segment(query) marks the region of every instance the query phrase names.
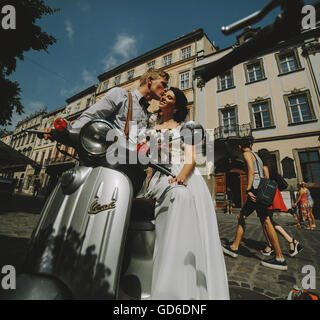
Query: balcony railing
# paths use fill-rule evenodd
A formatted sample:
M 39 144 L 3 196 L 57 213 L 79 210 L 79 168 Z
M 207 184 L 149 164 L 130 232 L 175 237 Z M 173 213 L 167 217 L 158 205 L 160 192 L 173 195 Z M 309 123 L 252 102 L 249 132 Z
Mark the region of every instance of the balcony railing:
M 221 126 L 215 129 L 214 132 L 214 138 L 215 140 L 220 139 L 232 137 L 244 137 L 251 136 L 252 134 L 251 124 L 249 123 L 247 124 L 240 125 L 234 124 L 236 125 Z

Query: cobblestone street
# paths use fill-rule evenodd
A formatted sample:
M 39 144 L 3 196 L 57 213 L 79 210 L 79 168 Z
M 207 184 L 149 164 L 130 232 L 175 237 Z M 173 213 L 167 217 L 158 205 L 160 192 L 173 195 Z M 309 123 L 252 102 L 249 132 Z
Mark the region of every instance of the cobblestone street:
M 250 299 L 285 299 L 295 284 L 301 287 L 301 280 L 307 275 L 302 273 L 303 266 L 308 265 L 314 266 L 316 271 L 316 289 L 310 291 L 320 294 L 319 288 L 320 284 L 320 234 L 319 230 L 320 222 L 316 221 L 317 229 L 313 231 L 298 229 L 293 226 L 294 220 L 290 214 L 274 214 L 274 220 L 280 224 L 285 230 L 302 244 L 303 249 L 297 256 L 292 258 L 288 255 L 289 245 L 283 238 L 279 237 L 282 250 L 288 265 L 288 271 L 278 271 L 264 267 L 259 263 L 263 258 L 259 251 L 265 247 L 265 241 L 259 220 L 254 214 L 247 219 L 247 227 L 237 260 L 225 255 L 231 298 L 235 300 Z M 14 201 L 14 206 L 7 211 L 0 214 L 0 267 L 10 264 L 15 266 L 18 273 L 21 268 L 30 236 L 40 217 L 39 212 L 43 203 L 43 199 L 35 199 L 22 196 L 18 196 Z M 220 236 L 222 243 L 233 240 L 237 221 L 236 214 L 226 216 L 219 210 L 217 214 Z
M 291 215 L 284 213 L 279 213 L 274 215 L 274 220 L 282 226 L 287 232 L 301 243 L 303 249 L 296 257 L 290 257 L 288 253 L 289 249 L 289 244 L 278 234 L 281 247 L 288 266 L 288 271 L 279 271 L 267 268 L 261 265 L 259 261 L 270 257 L 263 257 L 259 250 L 264 248 L 266 243 L 259 219 L 254 214 L 247 219 L 247 228 L 241 245 L 239 249 L 239 256 L 235 259 L 229 256 L 225 255 L 228 276 L 231 295 L 234 287 L 236 293 L 239 291 L 239 298 L 243 297 L 243 292 L 236 289 L 240 287 L 251 289 L 251 291 L 262 294 L 267 297 L 274 299 L 283 299 L 287 297 L 290 290 L 296 285 L 301 287 L 301 281 L 307 275 L 302 273 L 303 266 L 308 265 L 314 266 L 316 270 L 316 290 L 311 290 L 319 295 L 320 277 L 320 234 L 319 229 L 312 231 L 302 229 L 298 229 L 293 226 L 294 220 Z M 222 243 L 234 240 L 237 221 L 236 215 L 225 215 L 222 213 L 217 213 L 220 236 Z M 319 228 L 319 221 L 316 221 L 318 228 Z M 237 298 L 237 295 L 232 298 Z

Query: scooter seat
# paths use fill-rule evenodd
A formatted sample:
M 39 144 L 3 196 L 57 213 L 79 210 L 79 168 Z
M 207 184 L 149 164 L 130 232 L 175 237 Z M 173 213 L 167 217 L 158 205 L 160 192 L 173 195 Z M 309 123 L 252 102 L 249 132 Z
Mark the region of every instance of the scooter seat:
M 133 200 L 131 216 L 130 224 L 129 229 L 133 230 L 137 230 L 146 231 L 154 230 L 154 224 L 150 221 L 154 220 L 155 216 L 154 214 L 155 210 L 155 201 L 151 199 L 141 198 L 134 198 Z

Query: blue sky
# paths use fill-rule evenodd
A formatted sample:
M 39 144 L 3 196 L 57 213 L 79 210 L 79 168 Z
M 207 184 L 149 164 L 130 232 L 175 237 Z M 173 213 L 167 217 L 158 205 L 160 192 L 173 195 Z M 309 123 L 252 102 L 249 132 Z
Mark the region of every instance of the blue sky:
M 182 0 L 163 1 L 141 0 L 120 0 L 116 1 L 104 0 L 46 0 L 45 2 L 53 8 L 60 8 L 61 11 L 50 16 L 44 16 L 38 23 L 44 31 L 52 35 L 57 39 L 57 43 L 50 47 L 48 53 L 44 52 L 30 51 L 26 53 L 24 61 L 18 60 L 16 72 L 9 78 L 19 83 L 22 90 L 21 97 L 26 112 L 21 116 L 14 114 L 13 119 L 13 126 L 8 126 L 7 130 L 12 130 L 15 124 L 30 114 L 45 106 L 50 111 L 66 105 L 65 100 L 80 91 L 94 84 L 98 84 L 97 76 L 118 65 L 198 28 L 203 28 L 210 40 L 222 49 L 235 43 L 236 35 L 225 36 L 221 33 L 220 28 L 244 17 L 262 8 L 269 0 L 231 0 L 227 1 L 205 0 L 190 1 Z M 273 21 L 279 10 L 275 10 L 258 25 L 263 26 Z

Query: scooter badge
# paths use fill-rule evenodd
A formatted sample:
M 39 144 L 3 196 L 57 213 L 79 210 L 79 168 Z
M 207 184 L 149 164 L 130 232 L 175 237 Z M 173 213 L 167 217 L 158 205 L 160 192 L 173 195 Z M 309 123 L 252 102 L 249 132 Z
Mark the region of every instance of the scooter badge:
M 113 200 L 108 204 L 104 205 L 100 205 L 96 199 L 90 206 L 88 213 L 89 214 L 96 214 L 103 211 L 116 208 L 115 207 L 115 201 Z

